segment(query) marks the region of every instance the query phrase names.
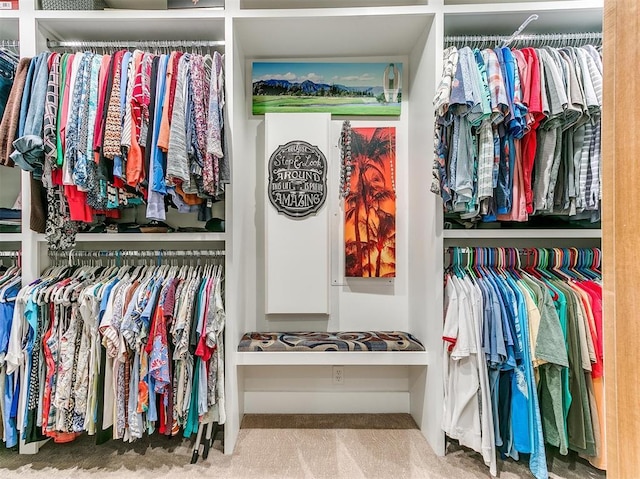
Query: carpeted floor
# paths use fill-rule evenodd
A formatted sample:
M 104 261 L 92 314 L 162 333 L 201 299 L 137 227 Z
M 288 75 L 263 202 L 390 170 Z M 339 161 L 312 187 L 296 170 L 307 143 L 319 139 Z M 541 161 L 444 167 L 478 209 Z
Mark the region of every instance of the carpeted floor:
M 246 415 L 233 456 L 223 456 L 221 443 L 216 441 L 208 460 L 189 465 L 193 441 L 152 437 L 130 444 L 114 441 L 97 447 L 91 438 L 83 436 L 71 444 L 45 444 L 36 456 L 21 456 L 12 451 L 0 450 L 0 479 L 20 478 L 75 479 L 130 478 L 151 479 L 172 478 L 258 479 L 338 478 L 448 479 L 487 478 L 489 474 L 478 454 L 450 443 L 445 458 L 436 457 L 409 415 Z M 554 457 L 549 462 L 551 478 L 582 479 L 602 479 L 606 476 L 581 460 Z M 525 465 L 510 461 L 501 463 L 501 479 L 532 478 Z

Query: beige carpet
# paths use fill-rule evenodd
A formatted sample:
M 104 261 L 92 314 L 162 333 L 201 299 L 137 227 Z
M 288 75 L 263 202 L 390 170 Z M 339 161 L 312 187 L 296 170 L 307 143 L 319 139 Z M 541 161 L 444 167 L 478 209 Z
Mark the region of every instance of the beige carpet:
M 223 456 L 219 440 L 207 460 L 190 466 L 192 441 L 155 437 L 128 444 L 113 441 L 96 447 L 91 438 L 84 436 L 72 443 L 60 445 L 47 443 L 36 456 L 22 456 L 7 450 L 0 450 L 0 479 L 21 478 L 74 479 L 91 478 L 190 479 L 207 478 L 224 479 L 264 478 L 268 479 L 329 478 L 460 479 L 489 477 L 488 471 L 477 454 L 450 444 L 445 458 L 436 457 L 409 415 L 272 415 L 248 415 L 244 419 L 236 449 L 232 456 Z M 580 461 L 554 458 L 550 462 L 551 478 L 583 479 L 588 478 L 601 479 L 606 476 Z M 503 479 L 532 478 L 525 465 L 508 461 L 501 464 Z

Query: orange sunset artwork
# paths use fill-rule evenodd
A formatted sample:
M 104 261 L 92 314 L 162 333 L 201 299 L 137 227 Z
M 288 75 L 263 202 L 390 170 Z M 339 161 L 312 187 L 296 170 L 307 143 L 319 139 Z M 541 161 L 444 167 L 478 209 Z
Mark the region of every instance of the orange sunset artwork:
M 345 223 L 344 228 L 345 250 L 345 277 L 396 277 L 396 203 L 395 180 L 396 146 L 396 127 L 368 128 L 353 127 L 351 133 L 352 167 L 350 181 L 350 190 L 345 199 Z

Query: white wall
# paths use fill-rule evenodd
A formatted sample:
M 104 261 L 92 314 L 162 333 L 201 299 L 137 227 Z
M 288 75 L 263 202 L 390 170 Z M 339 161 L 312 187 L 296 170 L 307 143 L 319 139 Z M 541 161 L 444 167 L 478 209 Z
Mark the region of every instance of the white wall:
M 409 366 L 382 366 L 373 368 L 366 366 L 344 366 L 344 383 L 338 386 L 332 383 L 332 366 L 280 366 L 274 367 L 253 366 L 243 368 L 246 406 L 245 412 L 252 413 L 373 413 L 408 412 L 410 400 L 409 393 Z
M 2 169 L 0 176 L 0 207 L 5 208 L 12 208 L 21 191 L 21 183 L 20 174 L 21 170 L 17 167 L 13 168 L 1 167 Z

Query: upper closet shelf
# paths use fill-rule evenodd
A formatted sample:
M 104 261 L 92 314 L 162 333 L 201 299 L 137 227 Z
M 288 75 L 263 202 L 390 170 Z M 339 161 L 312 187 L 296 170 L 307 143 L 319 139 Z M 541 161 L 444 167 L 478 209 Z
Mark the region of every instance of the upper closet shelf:
M 40 30 L 45 37 L 54 40 L 74 40 L 97 41 L 120 40 L 179 40 L 184 41 L 207 40 L 224 40 L 225 36 L 224 21 L 224 12 L 194 9 L 185 11 L 170 10 L 166 11 L 142 11 L 128 10 L 68 12 L 64 11 L 37 11 L 36 16 Z
M 6 19 L 16 19 L 20 18 L 20 14 L 19 10 L 0 10 L 0 22 L 1 22 Z M 0 24 L 4 29 L 4 25 Z
M 35 15 L 36 19 L 69 18 L 73 21 L 81 21 L 87 19 L 91 20 L 97 18 L 106 20 L 119 19 L 157 20 L 168 19 L 200 19 L 219 18 L 224 19 L 225 15 L 225 11 L 221 9 L 202 9 L 194 8 L 192 9 L 143 10 L 116 9 L 96 10 L 39 10 L 35 11 Z M 130 32 L 135 35 L 135 29 Z
M 566 11 L 568 15 L 574 11 L 582 9 L 600 9 L 601 14 L 605 0 L 521 0 L 517 1 L 505 0 L 444 0 L 444 10 L 445 14 L 455 12 L 489 12 L 504 13 L 506 10 L 510 13 L 517 13 L 523 11 L 532 11 L 537 13 L 547 11 Z M 573 20 L 567 20 L 567 23 L 573 23 Z
M 410 14 L 370 15 L 361 13 L 345 16 L 326 16 L 322 15 L 293 17 L 248 17 L 235 19 L 234 30 L 237 37 L 247 58 L 304 58 L 408 55 L 432 24 L 433 15 L 421 13 Z
M 429 0 L 240 0 L 241 9 L 293 9 L 316 8 L 372 7 L 391 6 L 400 6 L 425 5 L 429 4 Z
M 504 5 L 488 4 L 472 5 L 456 5 L 445 7 L 445 35 L 465 35 L 486 34 L 511 35 L 530 14 L 537 14 L 540 18 L 527 26 L 523 34 L 533 34 L 583 32 L 602 31 L 602 0 L 588 0 L 583 2 L 569 1 L 510 4 L 507 12 Z
M 0 236 L 0 243 L 9 243 L 20 242 L 22 238 L 20 233 L 1 233 Z
M 100 243 L 125 243 L 132 242 L 141 243 L 145 242 L 150 243 L 163 243 L 165 246 L 175 242 L 225 242 L 227 237 L 226 233 L 117 233 L 79 233 L 76 238 L 77 243 L 87 243 L 91 242 Z M 46 242 L 45 235 L 38 235 L 38 242 Z
M 553 239 L 570 238 L 593 238 L 597 239 L 602 237 L 602 231 L 599 229 L 522 229 L 492 228 L 490 229 L 457 229 L 443 230 L 443 237 L 454 239 L 493 239 L 497 238 L 502 239 L 513 238 L 524 239 L 549 238 Z

